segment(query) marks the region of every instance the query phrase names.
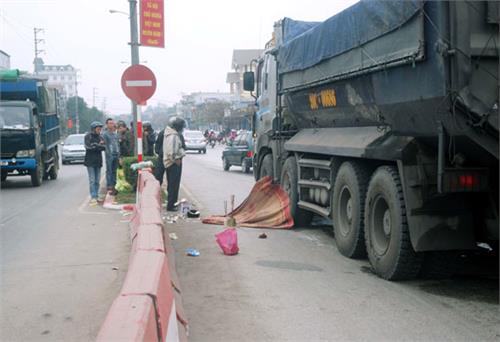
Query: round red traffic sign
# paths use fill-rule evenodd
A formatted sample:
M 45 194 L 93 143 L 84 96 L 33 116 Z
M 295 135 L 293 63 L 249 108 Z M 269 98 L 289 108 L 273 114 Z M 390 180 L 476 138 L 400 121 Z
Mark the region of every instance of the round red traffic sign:
M 121 82 L 122 89 L 127 97 L 137 103 L 141 103 L 147 101 L 154 93 L 156 89 L 156 79 L 154 73 L 150 69 L 143 65 L 137 64 L 138 65 L 133 65 L 127 68 L 122 75 Z

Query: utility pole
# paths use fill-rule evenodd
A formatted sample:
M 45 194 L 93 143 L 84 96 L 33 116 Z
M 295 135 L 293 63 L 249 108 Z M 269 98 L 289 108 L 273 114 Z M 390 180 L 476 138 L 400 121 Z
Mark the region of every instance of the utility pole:
M 78 86 L 78 70 L 76 70 L 75 81 L 75 117 L 76 133 L 79 134 L 80 132 L 79 112 L 78 107 Z
M 131 41 L 130 40 L 131 50 L 131 65 L 139 64 L 139 49 L 137 21 L 137 0 L 129 0 L 130 31 Z M 133 101 L 131 101 L 131 106 L 134 125 L 134 131 L 133 129 L 134 137 L 134 141 L 137 141 L 137 104 Z M 137 154 L 137 144 L 135 144 L 135 154 Z
M 92 107 L 93 107 L 97 106 L 95 105 L 97 89 L 95 86 L 93 89 L 93 94 Z
M 38 74 L 38 70 L 37 65 L 39 55 L 45 50 L 39 50 L 38 44 L 44 42 L 44 39 L 39 39 L 38 37 L 38 33 L 43 32 L 43 29 L 41 28 L 34 28 L 34 42 L 35 52 L 34 67 L 34 71 L 35 75 Z

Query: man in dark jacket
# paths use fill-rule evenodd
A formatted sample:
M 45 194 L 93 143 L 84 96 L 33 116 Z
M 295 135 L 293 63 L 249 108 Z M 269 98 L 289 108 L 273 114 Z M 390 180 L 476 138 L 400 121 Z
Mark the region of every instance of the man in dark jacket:
M 130 156 L 134 156 L 134 138 L 132 133 L 127 126 L 125 122 L 120 120 L 117 124 L 119 136 L 120 152 L 120 158 Z
M 102 165 L 102 153 L 105 149 L 105 142 L 101 135 L 101 131 L 103 126 L 101 122 L 95 121 L 91 123 L 91 130 L 85 135 L 84 140 L 86 152 L 84 162 L 84 164 L 87 168 L 88 172 L 90 193 L 91 199 L 89 204 L 93 206 L 97 205 L 99 191 L 100 173 Z
M 163 162 L 163 147 L 164 133 L 164 129 L 159 132 L 155 142 L 155 145 L 154 150 L 158 157 L 157 162 L 155 166 L 154 173 L 155 178 L 159 181 L 160 185 L 162 185 L 165 171 L 165 168 Z
M 156 137 L 154 130 L 150 122 L 146 121 L 143 125 L 143 136 L 142 140 L 143 144 L 143 152 L 144 156 L 154 156 L 154 148 Z

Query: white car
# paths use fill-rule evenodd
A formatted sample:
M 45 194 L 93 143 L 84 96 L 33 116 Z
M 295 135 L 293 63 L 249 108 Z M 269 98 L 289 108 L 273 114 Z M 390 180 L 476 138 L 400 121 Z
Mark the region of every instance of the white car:
M 62 157 L 62 164 L 67 164 L 73 162 L 84 162 L 85 155 L 86 149 L 85 151 L 84 138 L 85 134 L 71 134 L 64 140 L 63 145 L 61 157 Z
M 184 133 L 183 134 L 186 146 L 186 150 L 196 150 L 200 153 L 206 153 L 206 150 L 207 142 L 201 131 L 184 131 Z

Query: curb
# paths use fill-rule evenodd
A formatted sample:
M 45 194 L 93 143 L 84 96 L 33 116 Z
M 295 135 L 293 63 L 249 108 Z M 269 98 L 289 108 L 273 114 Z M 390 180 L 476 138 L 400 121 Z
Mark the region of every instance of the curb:
M 183 307 L 180 286 L 175 267 L 173 248 L 169 239 L 165 237 L 166 233 L 161 214 L 162 209 L 159 183 L 153 176 L 149 170 L 140 170 L 138 176 L 137 195 L 137 202 L 133 208 L 133 213 L 130 223 L 130 237 L 132 244 L 131 252 L 129 258 L 129 268 L 120 293 L 113 303 L 102 325 L 96 341 L 126 340 L 131 341 L 187 341 L 188 331 L 188 323 Z M 114 197 L 107 194 L 103 208 L 119 210 L 124 209 L 125 205 L 117 205 L 112 203 Z

